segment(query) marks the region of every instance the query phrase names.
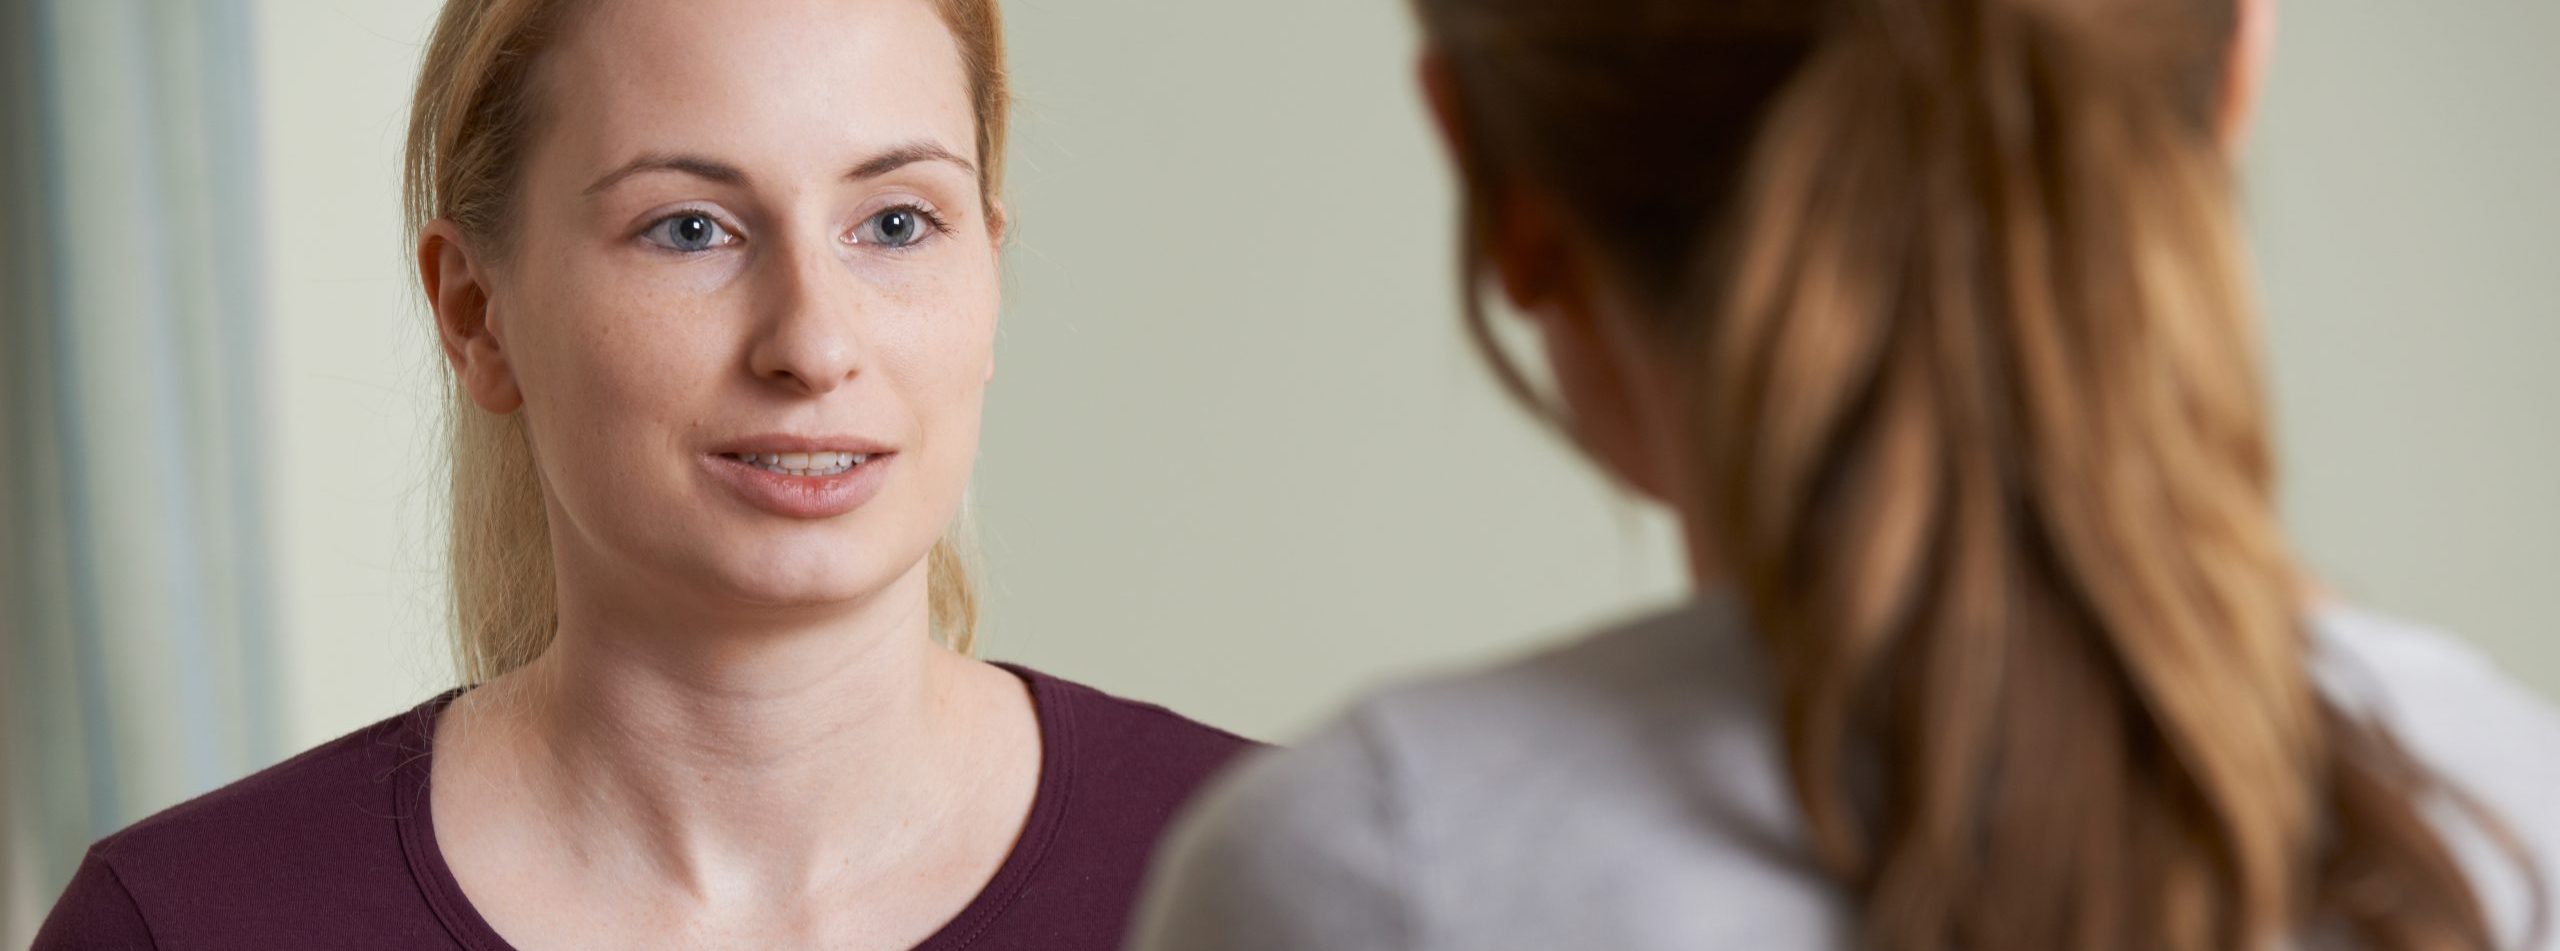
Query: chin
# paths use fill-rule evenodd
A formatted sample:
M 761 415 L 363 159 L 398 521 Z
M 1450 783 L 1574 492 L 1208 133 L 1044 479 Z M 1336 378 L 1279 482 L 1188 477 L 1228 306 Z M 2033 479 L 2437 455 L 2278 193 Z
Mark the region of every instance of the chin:
M 879 549 L 850 543 L 823 545 L 768 545 L 751 552 L 735 552 L 702 574 L 718 579 L 727 597 L 743 605 L 770 607 L 810 607 L 863 600 L 894 587 L 912 565 L 920 565 L 924 554 L 921 550 L 905 564 L 890 564 Z

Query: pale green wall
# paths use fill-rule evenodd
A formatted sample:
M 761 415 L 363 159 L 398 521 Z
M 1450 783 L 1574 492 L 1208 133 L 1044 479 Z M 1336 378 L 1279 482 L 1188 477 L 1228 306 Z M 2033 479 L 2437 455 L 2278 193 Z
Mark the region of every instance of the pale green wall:
M 1677 564 L 1661 525 L 1618 503 L 1498 397 L 1461 343 L 1450 285 L 1451 197 L 1409 88 L 1410 29 L 1394 0 L 1015 0 L 1008 5 L 1021 101 L 1012 193 L 1020 221 L 977 496 L 989 568 L 990 650 L 1264 736 L 1287 737 L 1361 686 L 1430 666 L 1482 661 L 1676 592 Z M 2296 531 L 2326 578 L 2364 601 L 2459 628 L 2545 690 L 2560 691 L 2560 653 L 2542 633 L 2560 610 L 2560 421 L 2560 192 L 2559 5 L 2543 0 L 2302 0 L 2286 5 L 2283 43 L 2251 167 L 2252 216 L 2265 268 Z M 426 472 L 427 353 L 396 253 L 393 162 L 416 46 L 433 7 L 424 1 L 269 0 L 262 16 L 279 374 L 280 514 L 296 745 L 317 741 L 411 703 L 443 677 L 435 624 L 434 488 Z
M 2560 4 L 2546 0 L 2295 0 L 2282 5 L 2281 40 L 2249 169 L 2250 210 L 2263 281 L 2287 471 L 2288 511 L 2297 541 L 2326 581 L 2350 598 L 2464 633 L 2548 696 L 2560 696 L 2560 54 Z

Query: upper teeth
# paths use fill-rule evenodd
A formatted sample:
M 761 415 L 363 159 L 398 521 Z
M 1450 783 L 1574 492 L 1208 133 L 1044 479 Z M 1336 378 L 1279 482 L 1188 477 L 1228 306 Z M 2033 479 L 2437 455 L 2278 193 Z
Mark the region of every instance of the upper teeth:
M 732 454 L 732 458 L 767 469 L 794 475 L 829 475 L 844 472 L 866 461 L 871 455 L 846 452 L 794 452 L 790 453 L 746 454 Z

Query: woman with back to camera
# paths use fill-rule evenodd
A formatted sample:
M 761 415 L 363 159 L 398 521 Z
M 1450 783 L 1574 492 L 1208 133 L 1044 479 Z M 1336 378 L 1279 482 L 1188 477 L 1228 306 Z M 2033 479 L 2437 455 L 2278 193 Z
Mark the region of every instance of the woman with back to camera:
M 37 948 L 526 948 L 1116 949 L 1144 863 L 1166 815 L 1243 741 L 1145 705 L 965 656 L 974 612 L 958 561 L 939 540 L 956 515 L 973 462 L 997 314 L 1005 85 L 994 0 L 807 0 L 710 4 L 664 0 L 448 0 L 425 55 L 408 143 L 408 201 L 419 269 L 453 378 L 454 593 L 470 691 L 448 695 L 113 835 L 95 846 L 37 940 Z
M 1700 595 L 1695 604 L 1492 670 L 1396 689 L 1366 701 L 1303 747 L 1240 768 L 1184 820 L 1140 917 L 1139 950 L 1872 948 L 1887 951 L 2234 951 L 2291 946 L 2414 949 L 2550 948 L 2548 872 L 2560 855 L 2560 716 L 2443 637 L 2311 597 L 2280 533 L 2249 283 L 2232 212 L 2232 157 L 2270 40 L 2270 0 L 1416 0 L 1427 41 L 1423 85 L 1465 185 L 1465 281 L 1490 272 L 1540 332 L 1560 401 L 1551 414 L 1597 464 L 1680 515 Z

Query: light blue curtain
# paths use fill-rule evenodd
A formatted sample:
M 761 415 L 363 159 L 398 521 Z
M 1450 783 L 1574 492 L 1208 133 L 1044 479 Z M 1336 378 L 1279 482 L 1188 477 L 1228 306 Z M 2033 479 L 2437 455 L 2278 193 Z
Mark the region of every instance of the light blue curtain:
M 139 817 L 239 776 L 276 755 L 262 384 L 261 247 L 248 0 L 0 0 L 0 349 L 0 482 L 7 547 L 0 551 L 0 707 L 7 832 L 0 943 L 20 947 L 91 841 Z

